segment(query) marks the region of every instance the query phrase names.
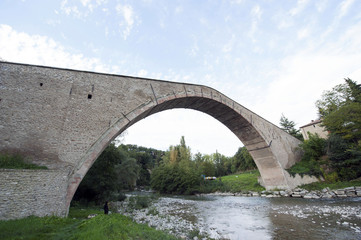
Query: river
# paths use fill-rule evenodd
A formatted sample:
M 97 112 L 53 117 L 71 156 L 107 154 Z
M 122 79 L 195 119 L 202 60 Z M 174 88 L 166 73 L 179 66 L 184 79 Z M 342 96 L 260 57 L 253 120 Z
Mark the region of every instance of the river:
M 201 238 L 226 239 L 294 239 L 348 239 L 361 239 L 361 197 L 338 199 L 323 199 L 275 198 L 229 196 L 205 195 L 201 196 L 186 197 L 182 196 L 162 197 L 157 200 L 149 208 L 126 214 L 133 217 L 138 222 L 144 223 L 162 230 L 167 230 L 176 235 L 188 239 L 198 239 L 188 233 L 200 231 Z

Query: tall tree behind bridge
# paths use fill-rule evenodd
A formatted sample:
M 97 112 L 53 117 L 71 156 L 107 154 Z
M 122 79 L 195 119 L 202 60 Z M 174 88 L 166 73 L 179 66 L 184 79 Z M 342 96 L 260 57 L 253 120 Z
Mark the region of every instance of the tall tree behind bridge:
M 282 114 L 281 118 L 280 119 L 280 123 L 281 129 L 293 136 L 302 141 L 304 140 L 302 135 L 299 130 L 296 129 L 295 126 L 296 125 L 294 121 L 291 121 Z
M 335 168 L 339 176 L 342 180 L 349 180 L 361 177 L 361 85 L 354 81 L 346 77 L 345 83 L 337 85 L 331 90 L 324 92 L 321 99 L 316 102 L 319 114 L 323 119 L 322 123 L 330 133 L 330 135 L 327 141 L 327 153 L 332 163 L 333 168 Z

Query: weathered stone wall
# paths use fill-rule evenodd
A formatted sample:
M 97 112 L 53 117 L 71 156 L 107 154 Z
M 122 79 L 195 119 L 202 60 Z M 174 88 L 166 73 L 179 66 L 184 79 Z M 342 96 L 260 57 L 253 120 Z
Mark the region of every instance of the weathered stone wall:
M 63 170 L 24 170 L 0 169 L 0 219 L 11 219 L 20 218 L 32 215 L 40 216 L 53 215 L 65 216 L 68 211 L 65 200 L 65 195 L 68 183 L 68 172 Z
M 115 75 L 4 62 L 0 62 L 0 152 L 19 153 L 27 157 L 27 160 L 36 164 L 47 166 L 56 176 L 47 176 L 51 171 L 34 172 L 36 183 L 45 182 L 45 187 L 58 182 L 60 187 L 49 189 L 49 196 L 52 200 L 57 195 L 57 201 L 42 207 L 30 199 L 34 196 L 42 196 L 45 189 L 30 187 L 31 193 L 22 188 L 16 188 L 12 185 L 4 185 L 4 190 L 23 191 L 14 201 L 21 207 L 29 207 L 21 216 L 33 214 L 39 215 L 48 214 L 66 215 L 66 210 L 57 208 L 58 202 L 62 204 L 65 195 L 65 206 L 69 205 L 78 186 L 94 162 L 108 144 L 119 134 L 133 124 L 148 116 L 168 109 L 179 108 L 194 109 L 212 116 L 230 129 L 250 151 L 260 171 L 262 179 L 267 189 L 280 188 L 289 188 L 294 185 L 284 169 L 291 166 L 299 159 L 299 155 L 295 150 L 299 141 L 264 119 L 216 90 L 205 86 Z M 27 179 L 31 179 L 31 173 L 24 172 L 24 186 L 27 186 Z M 4 200 L 0 209 L 6 209 L 9 204 Z M 22 178 L 21 174 L 13 173 L 16 177 Z M 13 175 L 9 175 L 8 179 L 17 179 Z M 63 179 L 59 176 L 68 176 Z

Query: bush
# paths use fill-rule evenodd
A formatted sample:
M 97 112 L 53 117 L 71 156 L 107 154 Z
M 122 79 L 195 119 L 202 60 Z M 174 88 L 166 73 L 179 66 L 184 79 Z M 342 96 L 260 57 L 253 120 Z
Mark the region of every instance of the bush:
M 148 196 L 133 196 L 129 198 L 129 207 L 133 209 L 141 209 L 149 207 L 152 201 L 152 198 Z
M 322 138 L 319 137 L 317 133 L 316 134 L 308 133 L 309 137 L 309 139 L 300 144 L 300 148 L 304 151 L 304 154 L 302 160 L 307 160 L 305 161 L 312 160 L 317 160 L 322 156 L 326 154 L 326 140 Z
M 354 147 L 344 139 L 341 136 L 332 134 L 327 141 L 328 147 L 328 155 L 331 162 L 331 166 L 338 172 L 338 175 L 341 180 L 350 180 L 355 179 L 361 176 L 361 152 L 358 146 Z
M 196 192 L 200 184 L 201 180 L 201 176 L 199 172 L 194 169 L 189 169 L 183 168 L 177 165 L 163 165 L 153 170 L 151 177 L 151 188 L 161 193 L 172 194 L 191 194 Z
M 124 201 L 126 199 L 126 195 L 123 193 L 121 192 L 118 194 L 117 201 Z
M 291 176 L 292 174 L 293 178 L 296 174 L 298 174 L 302 177 L 305 175 L 314 176 L 319 177 L 323 175 L 321 170 L 319 162 L 318 162 L 314 160 L 303 160 L 290 167 L 292 168 L 287 169 L 287 170 Z
M 325 173 L 323 174 L 325 181 L 325 182 L 330 183 L 334 183 L 338 181 L 339 179 L 337 172 L 333 172 L 329 173 Z

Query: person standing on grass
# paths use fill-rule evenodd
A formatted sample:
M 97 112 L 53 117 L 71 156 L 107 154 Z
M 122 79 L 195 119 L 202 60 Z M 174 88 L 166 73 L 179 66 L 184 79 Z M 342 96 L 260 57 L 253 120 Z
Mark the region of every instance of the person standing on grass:
M 104 214 L 108 214 L 109 210 L 108 203 L 108 201 L 106 201 L 104 207 L 103 206 L 104 211 Z

